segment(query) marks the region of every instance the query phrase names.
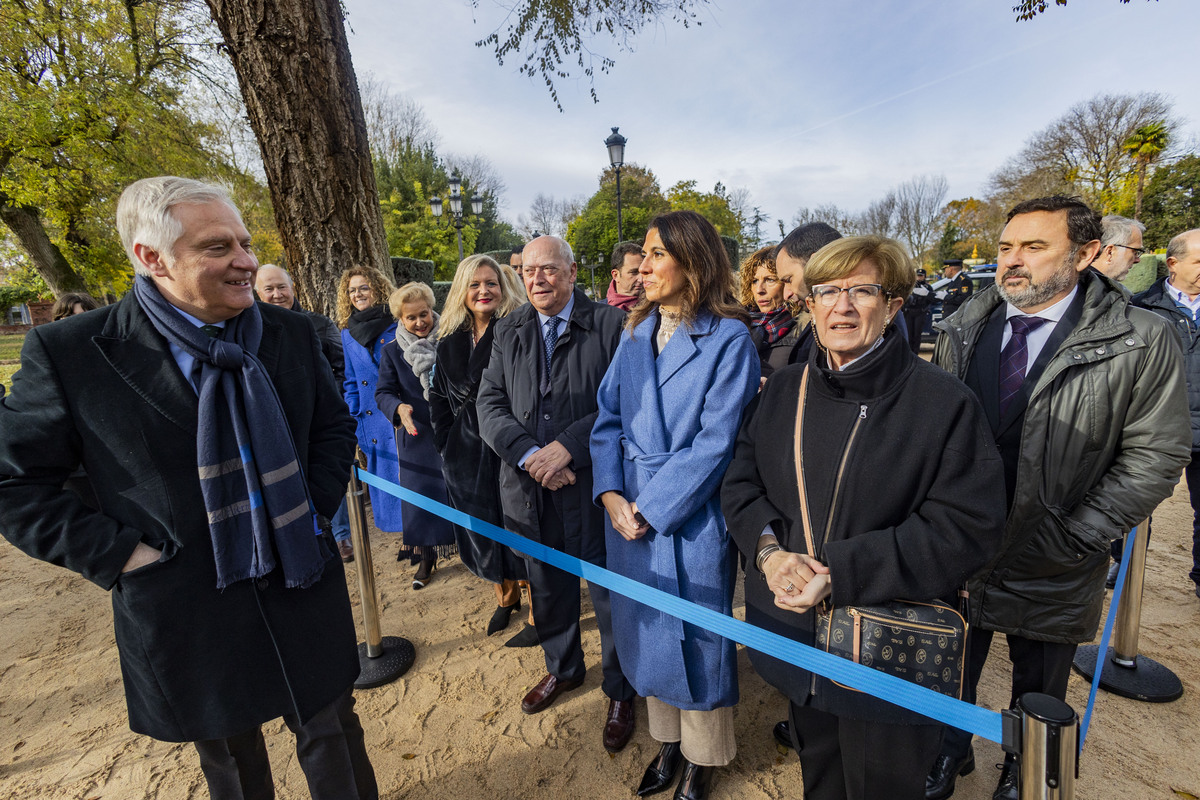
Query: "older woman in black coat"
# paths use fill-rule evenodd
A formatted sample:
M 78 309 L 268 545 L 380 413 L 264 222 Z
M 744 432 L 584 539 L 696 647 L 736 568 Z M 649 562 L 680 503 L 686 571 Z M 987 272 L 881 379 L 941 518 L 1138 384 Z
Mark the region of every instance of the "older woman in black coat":
M 1004 482 L 1000 460 L 977 401 L 960 381 L 914 356 L 893 323 L 916 275 L 900 244 L 880 237 L 853 237 L 833 242 L 815 253 L 805 272 L 817 343 L 806 363 L 776 371 L 750 409 L 722 488 L 722 504 L 734 539 L 746 559 L 746 621 L 809 645 L 814 642 L 814 606 L 827 599 L 836 606 L 881 603 L 896 599 L 943 599 L 954 605 L 956 589 L 987 560 L 999 544 L 1005 517 Z M 791 733 L 801 756 L 805 797 L 811 800 L 882 797 L 923 800 L 925 776 L 938 748 L 942 727 L 923 717 L 752 650 L 751 661 L 765 679 L 789 697 Z M 802 525 L 798 473 L 804 482 L 816 552 L 809 552 Z M 794 455 L 799 428 L 802 472 Z
M 525 301 L 523 284 L 510 267 L 503 267 L 486 255 L 472 255 L 459 264 L 444 306 L 437 346 L 436 364 L 429 399 L 435 444 L 442 457 L 447 490 L 452 506 L 472 516 L 497 525 L 503 525 L 499 488 L 499 459 L 480 437 L 475 401 L 480 379 L 491 355 L 493 324 Z M 473 574 L 494 584 L 498 604 L 487 626 L 488 636 L 506 628 L 511 614 L 520 608 L 520 583 L 527 577 L 524 562 L 509 548 L 458 526 L 454 527 L 461 560 Z

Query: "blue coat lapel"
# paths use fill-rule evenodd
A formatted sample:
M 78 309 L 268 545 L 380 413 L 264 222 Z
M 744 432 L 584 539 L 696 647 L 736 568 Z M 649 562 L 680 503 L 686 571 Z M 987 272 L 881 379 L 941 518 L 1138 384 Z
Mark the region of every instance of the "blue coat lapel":
M 717 320 L 708 311 L 700 313 L 691 325 L 682 324 L 659 355 L 656 364 L 658 386 L 662 386 L 689 361 L 697 355 L 698 351 L 695 341 L 696 337 L 710 334 L 717 324 Z M 648 338 L 653 336 L 653 327 L 650 328 Z

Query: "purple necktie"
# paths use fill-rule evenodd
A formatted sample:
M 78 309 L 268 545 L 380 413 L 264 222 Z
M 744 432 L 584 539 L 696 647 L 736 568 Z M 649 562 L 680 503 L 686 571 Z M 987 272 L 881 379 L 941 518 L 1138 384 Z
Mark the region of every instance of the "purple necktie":
M 1027 335 L 1049 321 L 1043 318 L 1028 316 L 1015 316 L 1008 319 L 1011 326 L 1011 337 L 1001 354 L 999 376 L 999 405 L 1000 417 L 1003 418 L 1012 401 L 1019 393 L 1025 378 L 1028 363 Z

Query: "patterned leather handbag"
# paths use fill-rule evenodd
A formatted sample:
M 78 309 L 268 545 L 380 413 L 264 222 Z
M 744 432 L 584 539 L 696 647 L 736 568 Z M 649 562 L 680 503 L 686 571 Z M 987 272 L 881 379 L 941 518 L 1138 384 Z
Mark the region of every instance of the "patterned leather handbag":
M 965 665 L 965 643 L 968 626 L 962 614 L 941 600 L 918 602 L 897 599 L 883 604 L 835 607 L 825 603 L 815 610 L 817 646 L 827 652 L 944 694 L 960 699 Z M 819 560 L 810 524 L 802 456 L 802 430 L 808 374 L 806 369 L 801 384 L 795 428 L 795 457 L 803 528 L 809 553 Z M 836 502 L 848 455 L 861 422 L 861 417 L 852 429 L 836 480 L 833 497 Z M 833 507 L 828 517 L 832 521 Z

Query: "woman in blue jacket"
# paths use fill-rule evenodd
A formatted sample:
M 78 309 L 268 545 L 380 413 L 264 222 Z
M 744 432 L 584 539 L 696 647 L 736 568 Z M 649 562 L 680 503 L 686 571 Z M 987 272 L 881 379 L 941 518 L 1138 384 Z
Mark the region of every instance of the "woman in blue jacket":
M 344 395 L 350 411 L 357 422 L 357 436 L 360 448 L 367 457 L 368 471 L 378 476 L 394 478 L 399 468 L 392 423 L 378 408 L 375 399 L 381 354 L 384 345 L 395 339 L 397 325 L 386 303 L 395 286 L 379 271 L 373 267 L 357 266 L 344 271 L 339 283 L 336 312 L 343 343 L 345 368 Z M 401 500 L 385 492 L 371 492 L 372 510 L 376 529 L 387 532 L 402 532 Z
M 642 271 L 645 300 L 632 310 L 618 350 L 599 390 L 599 413 L 591 437 L 595 499 L 606 508 L 607 568 L 646 584 L 726 614 L 731 614 L 736 566 L 719 503 L 718 488 L 731 456 L 742 413 L 759 386 L 760 366 L 743 309 L 735 302 L 733 273 L 716 229 L 698 213 L 684 211 L 662 214 L 652 222 L 644 243 Z M 639 796 L 668 789 L 682 761 L 685 766 L 673 797 L 684 800 L 706 797 L 714 768 L 728 764 L 735 754 L 732 708 L 738 697 L 735 643 L 618 594 L 612 595 L 615 642 L 625 676 L 647 701 L 650 733 L 663 746 L 644 774 Z

